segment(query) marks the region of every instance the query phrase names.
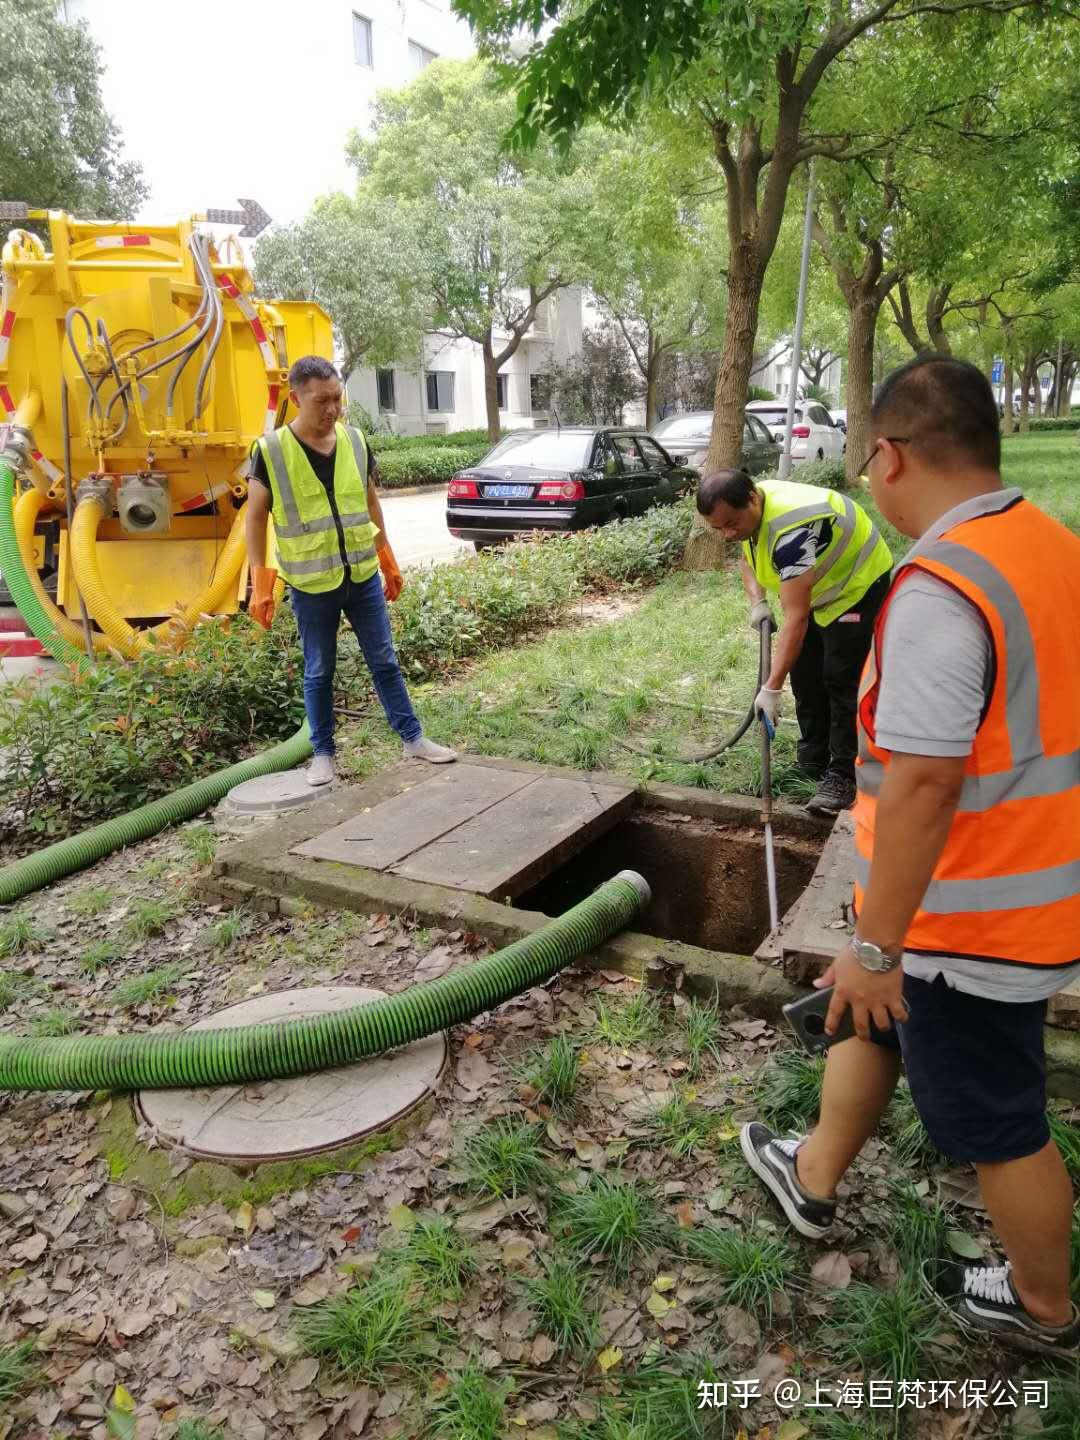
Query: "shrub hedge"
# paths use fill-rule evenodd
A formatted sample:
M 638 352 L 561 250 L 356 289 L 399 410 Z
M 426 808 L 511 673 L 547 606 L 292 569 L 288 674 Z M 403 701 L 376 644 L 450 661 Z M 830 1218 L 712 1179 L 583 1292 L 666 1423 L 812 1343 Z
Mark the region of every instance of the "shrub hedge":
M 4 787 L 0 810 L 0 845 L 9 854 L 27 850 L 134 808 L 294 732 L 303 719 L 302 667 L 291 610 L 282 604 L 269 634 L 244 617 L 198 628 L 182 655 L 150 653 L 135 664 L 100 663 L 92 672 L 46 688 L 27 682 L 0 691 L 0 753 L 3 757 Z M 415 681 L 437 677 L 461 659 L 510 644 L 533 628 L 558 620 L 582 593 L 657 580 L 679 560 L 689 529 L 692 500 L 593 531 L 525 540 L 451 564 L 412 572 L 390 614 L 404 672 Z M 372 697 L 370 678 L 350 633 L 343 635 L 337 685 L 348 695 L 350 707 Z
M 1080 430 L 1080 414 L 1074 416 L 1050 417 L 1038 417 L 1029 419 L 1029 428 L 1031 432 L 1064 431 L 1073 431 Z M 1018 425 L 1019 421 L 1015 419 L 1014 424 Z
M 420 448 L 462 447 L 469 448 L 482 445 L 486 449 L 492 447 L 485 429 L 469 429 L 442 434 L 406 435 L 378 432 L 370 436 L 372 448 L 381 456 L 385 452 Z
M 383 489 L 448 482 L 457 471 L 477 463 L 489 449 L 485 441 L 482 446 L 422 446 L 375 451 Z

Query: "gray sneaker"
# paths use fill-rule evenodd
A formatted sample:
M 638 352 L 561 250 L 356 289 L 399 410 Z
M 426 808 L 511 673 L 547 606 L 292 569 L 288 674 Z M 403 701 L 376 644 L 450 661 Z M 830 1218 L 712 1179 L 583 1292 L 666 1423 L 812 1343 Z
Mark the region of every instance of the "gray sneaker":
M 969 1329 L 993 1333 L 1001 1343 L 1020 1349 L 1048 1354 L 1076 1355 L 1080 1344 L 1080 1315 L 1074 1305 L 1072 1319 L 1062 1326 L 1049 1326 L 1039 1321 L 1026 1310 L 1012 1281 L 1010 1264 L 1000 1266 L 978 1266 L 962 1267 L 952 1309 L 957 1320 Z
M 456 752 L 421 735 L 415 741 L 403 742 L 403 752 L 406 758 L 418 758 L 434 764 L 446 764 L 454 762 L 458 758 Z
M 309 785 L 315 787 L 331 783 L 335 777 L 335 758 L 331 755 L 315 755 L 306 769 L 306 780 Z
M 799 1182 L 796 1163 L 796 1153 L 805 1136 L 781 1138 L 760 1122 L 751 1122 L 741 1127 L 740 1144 L 744 1158 L 751 1169 L 779 1203 L 791 1225 L 806 1238 L 817 1239 L 827 1234 L 835 1217 L 836 1201 L 810 1195 Z

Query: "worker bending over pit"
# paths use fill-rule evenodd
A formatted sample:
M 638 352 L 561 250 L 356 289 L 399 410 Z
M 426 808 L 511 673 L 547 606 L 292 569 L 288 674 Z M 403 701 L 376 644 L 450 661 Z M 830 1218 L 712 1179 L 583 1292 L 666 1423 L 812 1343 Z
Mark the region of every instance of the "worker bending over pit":
M 855 801 L 856 707 L 859 677 L 869 649 L 877 613 L 888 589 L 892 555 L 867 513 L 850 498 L 831 489 L 781 480 L 753 481 L 744 469 L 721 469 L 704 475 L 697 492 L 697 508 L 708 524 L 729 539 L 741 541 L 740 571 L 751 606 L 750 621 L 754 630 L 771 614 L 766 592 L 778 594 L 783 618 L 772 649 L 772 668 L 755 700 L 755 710 L 776 723 L 780 713 L 784 680 L 790 676 L 800 734 L 797 752 L 800 768 L 819 783 L 808 809 L 832 817 Z
M 272 511 L 281 576 L 288 583 L 304 659 L 304 700 L 314 754 L 306 775 L 312 786 L 332 781 L 335 755 L 333 693 L 338 631 L 343 613 L 355 633 L 389 724 L 402 740 L 405 755 L 439 764 L 456 760 L 455 752 L 426 738 L 411 703 L 392 641 L 386 601 L 397 600 L 404 582 L 387 538 L 376 486 L 377 468 L 360 430 L 342 423 L 344 388 L 333 365 L 318 356 L 298 358 L 289 371 L 290 398 L 298 413 L 291 423 L 259 439 L 252 448 L 246 540 L 253 585 L 249 613 L 267 629 L 272 621 L 277 570 L 266 566 L 267 518 Z

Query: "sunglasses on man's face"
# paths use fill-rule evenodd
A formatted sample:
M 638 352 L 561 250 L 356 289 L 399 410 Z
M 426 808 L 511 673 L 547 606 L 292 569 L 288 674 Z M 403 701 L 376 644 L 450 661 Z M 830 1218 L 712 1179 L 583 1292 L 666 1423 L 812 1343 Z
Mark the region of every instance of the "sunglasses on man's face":
M 859 469 L 857 477 L 861 483 L 869 485 L 870 479 L 867 473 L 867 469 L 880 448 L 880 440 L 879 440 L 864 463 Z M 895 444 L 910 443 L 910 437 L 885 436 L 881 438 Z

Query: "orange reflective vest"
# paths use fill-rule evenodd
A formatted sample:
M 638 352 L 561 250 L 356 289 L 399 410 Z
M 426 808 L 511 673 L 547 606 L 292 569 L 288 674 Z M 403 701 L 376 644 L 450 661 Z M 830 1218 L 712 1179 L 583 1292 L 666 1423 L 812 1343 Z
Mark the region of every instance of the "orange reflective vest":
M 947 583 L 977 607 L 991 636 L 994 664 L 990 695 L 967 763 L 960 801 L 943 853 L 906 937 L 905 948 L 914 953 L 955 956 L 1045 967 L 1068 965 L 1080 958 L 1080 539 L 1024 499 L 1005 496 L 999 509 L 955 525 L 941 537 L 916 545 L 899 570 L 877 619 L 874 642 L 860 685 L 856 817 L 856 909 L 860 908 L 873 854 L 876 801 L 891 756 L 875 744 L 875 718 L 884 628 L 891 599 L 916 567 Z

